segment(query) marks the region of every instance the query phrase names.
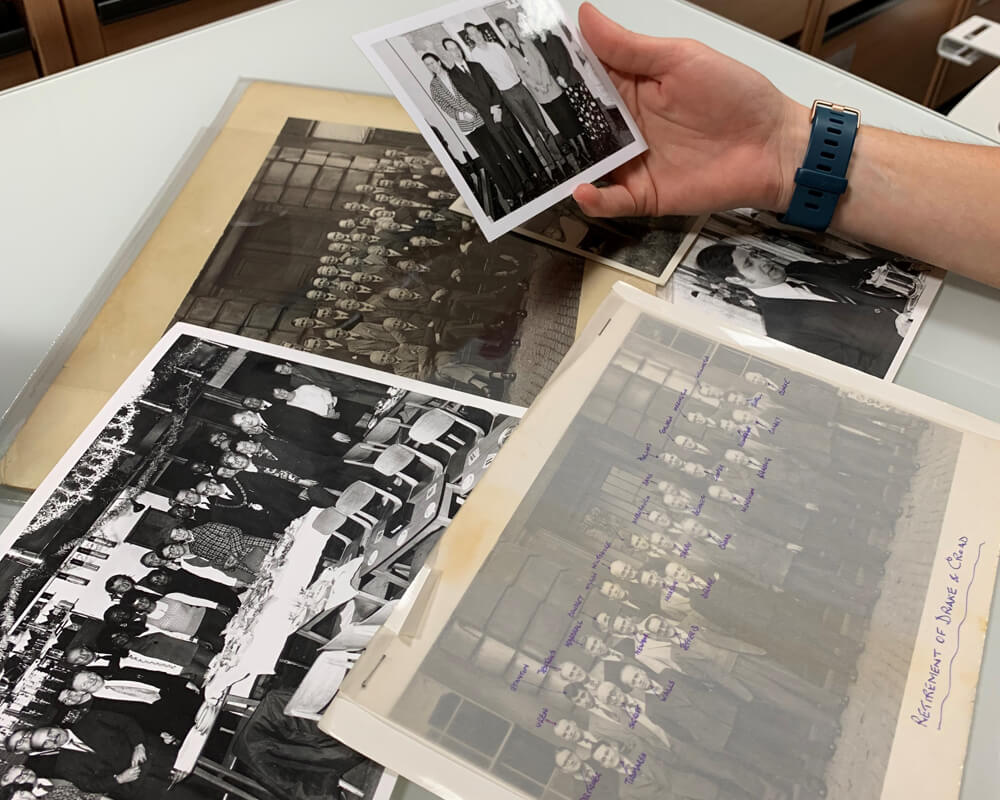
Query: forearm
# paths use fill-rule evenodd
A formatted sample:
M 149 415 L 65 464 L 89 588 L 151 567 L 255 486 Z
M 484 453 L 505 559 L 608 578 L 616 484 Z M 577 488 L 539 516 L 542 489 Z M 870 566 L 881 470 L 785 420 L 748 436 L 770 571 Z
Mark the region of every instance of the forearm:
M 923 138 L 863 125 L 859 131 L 848 172 L 849 188 L 840 202 L 830 230 L 925 261 L 993 286 L 1000 286 L 1000 227 L 997 223 L 997 188 L 1000 184 L 1000 148 L 970 145 Z M 803 162 L 810 132 L 809 109 L 796 103 L 789 110 L 782 138 L 781 175 L 773 211 L 784 212 L 790 204 L 795 171 Z

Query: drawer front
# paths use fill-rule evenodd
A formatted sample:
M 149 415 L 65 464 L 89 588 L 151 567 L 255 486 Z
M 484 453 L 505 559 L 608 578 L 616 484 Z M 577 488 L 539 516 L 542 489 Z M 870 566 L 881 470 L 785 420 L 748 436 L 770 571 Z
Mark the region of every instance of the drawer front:
M 692 0 L 699 6 L 775 39 L 782 40 L 801 31 L 805 23 L 809 0 Z
M 955 6 L 954 0 L 906 0 L 900 3 L 888 4 L 885 10 L 840 33 L 823 43 L 819 52 L 820 57 L 863 78 L 916 101 L 923 102 L 937 63 L 936 47 L 938 39 L 949 28 Z

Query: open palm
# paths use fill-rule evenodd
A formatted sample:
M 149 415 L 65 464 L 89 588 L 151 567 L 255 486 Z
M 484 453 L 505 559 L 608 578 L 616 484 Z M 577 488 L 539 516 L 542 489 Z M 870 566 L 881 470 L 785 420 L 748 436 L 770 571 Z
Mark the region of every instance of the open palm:
M 784 198 L 790 161 L 788 140 L 799 129 L 808 130 L 806 109 L 788 99 L 761 74 L 693 40 L 652 38 L 630 32 L 603 16 L 587 2 L 580 9 L 580 29 L 598 57 L 602 60 L 649 146 L 649 150 L 610 174 L 610 185 L 600 189 L 590 185 L 579 186 L 573 195 L 585 213 L 595 216 L 691 214 L 744 206 L 778 209 Z

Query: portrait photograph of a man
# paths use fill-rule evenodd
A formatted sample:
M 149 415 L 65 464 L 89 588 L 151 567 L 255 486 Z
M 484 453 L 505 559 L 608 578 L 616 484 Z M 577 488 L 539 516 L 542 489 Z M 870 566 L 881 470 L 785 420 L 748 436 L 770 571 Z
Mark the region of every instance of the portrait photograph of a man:
M 941 284 L 940 272 L 902 256 L 827 234 L 815 235 L 785 226 L 767 212 L 743 209 L 713 215 L 661 294 L 679 305 L 694 306 L 740 326 L 880 378 L 893 379 Z

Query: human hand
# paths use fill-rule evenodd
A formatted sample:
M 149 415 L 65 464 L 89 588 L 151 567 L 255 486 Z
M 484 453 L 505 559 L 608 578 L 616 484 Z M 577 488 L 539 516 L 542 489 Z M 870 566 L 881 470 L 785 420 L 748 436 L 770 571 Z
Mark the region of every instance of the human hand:
M 134 782 L 139 779 L 141 772 L 140 768 L 137 766 L 133 766 L 114 776 L 116 781 L 116 782 L 121 785 Z
M 611 174 L 611 186 L 599 189 L 586 183 L 573 193 L 583 212 L 592 216 L 652 216 L 699 213 L 746 206 L 782 211 L 790 204 L 795 167 L 803 161 L 809 134 L 809 110 L 786 97 L 760 73 L 693 40 L 646 37 L 624 29 L 584 2 L 579 17 L 581 31 L 604 64 L 650 148 Z
M 473 113 L 465 111 L 461 111 L 459 114 L 459 118 L 464 121 L 471 122 L 474 118 Z
M 500 105 L 493 105 L 490 109 L 494 122 L 499 124 L 502 120 L 502 111 Z
M 146 751 L 143 744 L 139 744 L 134 748 L 131 763 L 132 767 L 136 767 L 144 763 L 147 759 Z
M 448 294 L 448 290 L 443 288 L 435 291 L 431 297 L 431 302 L 441 302 Z
M 315 479 L 307 479 L 303 478 L 298 481 L 299 485 L 306 487 L 313 487 L 319 484 Z
M 558 85 L 563 88 L 567 88 L 567 83 L 565 79 L 558 75 L 555 79 Z

